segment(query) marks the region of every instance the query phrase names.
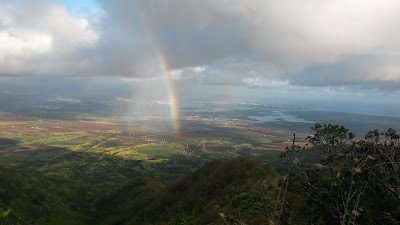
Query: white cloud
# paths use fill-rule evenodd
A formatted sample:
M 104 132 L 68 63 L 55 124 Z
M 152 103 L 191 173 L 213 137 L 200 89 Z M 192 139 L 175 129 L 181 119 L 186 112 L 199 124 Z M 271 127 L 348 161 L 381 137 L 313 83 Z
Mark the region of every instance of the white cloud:
M 278 85 L 339 85 L 400 83 L 400 13 L 400 2 L 396 0 L 377 1 L 349 0 L 310 0 L 306 1 L 290 0 L 205 0 L 201 1 L 189 0 L 122 0 L 118 1 L 98 0 L 104 15 L 101 19 L 75 18 L 64 6 L 46 1 L 17 0 L 0 3 L 0 74 L 69 74 L 73 75 L 88 74 L 114 75 L 129 77 L 157 77 L 161 74 L 160 58 L 168 64 L 175 80 L 192 74 L 203 75 L 203 83 L 210 83 L 244 85 L 276 81 Z M 245 66 L 239 61 L 243 61 L 249 65 Z
M 267 87 L 282 88 L 286 88 L 289 86 L 289 82 L 286 80 L 271 80 L 266 78 L 260 77 L 247 77 L 242 80 L 247 86 L 252 87 Z
M 19 0 L 17 1 L 0 3 L 0 11 L 2 15 L 0 18 L 0 74 L 11 75 L 24 75 L 28 74 L 41 75 L 55 75 L 60 74 L 64 75 L 76 73 L 77 74 L 84 72 L 90 67 L 90 59 L 82 56 L 82 51 L 94 48 L 100 37 L 100 33 L 91 27 L 91 25 L 87 19 L 74 18 L 69 13 L 65 7 L 45 1 L 29 1 Z
M 1 61 L 5 61 L 8 57 L 13 58 L 28 58 L 33 56 L 37 56 L 43 54 L 50 53 L 52 50 L 52 37 L 49 35 L 41 34 L 37 34 L 31 33 L 28 38 L 26 38 L 20 35 L 12 35 L 11 33 L 2 31 L 4 32 L 0 32 L 0 57 Z

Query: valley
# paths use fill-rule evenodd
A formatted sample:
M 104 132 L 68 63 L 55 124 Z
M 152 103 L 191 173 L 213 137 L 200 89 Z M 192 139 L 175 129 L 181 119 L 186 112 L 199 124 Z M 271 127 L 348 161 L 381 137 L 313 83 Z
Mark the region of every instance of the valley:
M 392 125 L 400 125 L 399 119 L 362 115 L 312 111 L 290 106 L 271 106 L 255 104 L 207 103 L 198 104 L 198 107 L 188 107 L 180 111 L 179 130 L 173 127 L 172 121 L 163 110 L 154 111 L 150 114 L 125 115 L 115 108 L 125 109 L 125 105 L 108 100 L 101 102 L 103 110 L 93 111 L 85 111 L 87 104 L 80 101 L 61 101 L 55 108 L 47 107 L 21 109 L 11 112 L 4 108 L 0 116 L 0 165 L 3 169 L 2 176 L 3 182 L 9 182 L 11 186 L 1 189 L 0 194 L 4 196 L 13 196 L 0 202 L 1 209 L 12 208 L 11 218 L 21 218 L 29 224 L 110 224 L 110 214 L 99 215 L 100 211 L 108 209 L 103 203 L 134 182 L 145 182 L 135 186 L 132 190 L 146 190 L 141 199 L 128 204 L 143 204 L 144 199 L 151 198 L 162 190 L 171 186 L 206 163 L 219 159 L 233 159 L 237 157 L 251 157 L 278 169 L 283 165 L 279 155 L 292 145 L 293 132 L 296 132 L 296 143 L 306 147 L 308 142 L 305 138 L 312 133 L 310 128 L 314 124 L 308 119 L 310 114 L 321 122 L 343 122 L 360 132 L 377 125 L 385 127 L 390 119 Z M 365 123 L 362 117 L 373 118 L 374 123 Z M 56 113 L 60 107 L 64 109 L 63 114 Z M 164 107 L 166 105 L 155 105 L 150 108 Z M 67 110 L 72 107 L 77 110 Z M 347 116 L 343 121 L 343 115 Z

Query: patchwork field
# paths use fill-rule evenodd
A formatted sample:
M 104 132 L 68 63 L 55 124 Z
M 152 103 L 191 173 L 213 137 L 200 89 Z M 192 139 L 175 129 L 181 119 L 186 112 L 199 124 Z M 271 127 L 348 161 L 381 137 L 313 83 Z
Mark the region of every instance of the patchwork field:
M 154 127 L 151 123 L 146 125 L 118 120 L 111 121 L 107 118 L 90 121 L 86 120 L 78 121 L 69 121 L 38 119 L 2 113 L 0 119 L 0 150 L 1 158 L 0 162 L 4 165 L 22 158 L 30 159 L 39 152 L 51 155 L 51 149 L 64 149 L 71 152 L 81 152 L 102 154 L 129 160 L 153 161 L 157 159 L 167 159 L 171 156 L 187 156 L 199 154 L 208 154 L 216 156 L 222 154 L 233 155 L 245 151 L 283 150 L 287 146 L 291 144 L 291 132 L 283 130 L 268 130 L 264 128 L 235 127 L 221 127 L 202 124 L 184 123 L 181 132 L 168 130 L 168 125 L 160 126 L 161 121 Z
M 146 186 L 147 189 L 160 188 L 174 182 L 184 175 L 194 171 L 206 162 L 217 158 L 234 157 L 241 155 L 253 156 L 275 165 L 282 150 L 291 144 L 292 132 L 287 130 L 254 126 L 231 126 L 207 124 L 190 121 L 181 121 L 181 129 L 177 131 L 172 129 L 168 120 L 129 120 L 121 118 L 108 118 L 83 116 L 79 119 L 52 120 L 52 119 L 13 115 L 8 113 L 0 113 L 0 166 L 24 176 L 28 184 L 41 183 L 46 185 L 33 185 L 25 188 L 41 187 L 40 192 L 46 193 L 44 199 L 27 205 L 23 195 L 17 195 L 16 200 L 5 204 L 14 207 L 13 216 L 27 218 L 40 224 L 99 224 L 91 216 L 91 209 L 96 208 L 102 199 L 108 199 L 110 194 L 121 188 L 128 182 L 139 179 L 147 179 L 152 182 Z M 298 134 L 302 139 L 306 135 Z M 28 191 L 22 188 L 20 193 Z M 41 212 L 46 212 L 46 216 Z

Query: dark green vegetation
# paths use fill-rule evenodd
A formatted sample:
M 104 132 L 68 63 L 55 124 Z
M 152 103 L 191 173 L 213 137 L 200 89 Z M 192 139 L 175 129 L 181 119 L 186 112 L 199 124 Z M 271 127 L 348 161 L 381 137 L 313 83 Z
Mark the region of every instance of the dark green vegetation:
M 115 216 L 111 219 L 110 224 L 223 224 L 225 219 L 230 224 L 242 221 L 252 224 L 257 224 L 268 221 L 268 201 L 264 201 L 274 192 L 278 184 L 279 176 L 272 168 L 254 159 L 240 157 L 235 159 L 216 160 L 206 164 L 193 173 L 184 177 L 177 182 L 159 191 L 144 189 L 145 180 L 129 183 L 106 202 L 104 211 L 111 210 Z
M 281 190 L 278 196 L 278 209 L 275 213 L 274 224 L 290 224 L 290 220 L 296 219 L 297 224 L 400 224 L 400 137 L 392 128 L 382 133 L 375 130 L 368 132 L 364 139 L 358 140 L 349 130 L 342 126 L 332 125 L 317 125 L 313 128 L 315 135 L 309 137 L 309 141 L 315 146 L 305 151 L 312 151 L 319 154 L 320 163 L 312 163 L 301 153 L 303 148 L 294 144 L 283 154 L 287 168 L 282 181 Z M 297 211 L 303 214 L 299 217 L 295 214 L 297 210 L 290 209 L 292 205 L 298 203 L 290 198 L 291 193 L 301 197 L 301 206 Z
M 244 127 L 222 127 L 192 123 L 185 125 L 191 129 L 183 127 L 179 136 L 169 131 L 166 122 L 146 123 L 146 125 L 109 118 L 87 117 L 82 120 L 48 120 L 3 113 L 0 120 L 0 208 L 5 212 L 12 207 L 6 224 L 88 224 L 112 224 L 117 214 L 130 221 L 132 213 L 125 210 L 132 206 L 141 209 L 147 204 L 150 196 L 154 202 L 154 197 L 174 184 L 184 176 L 196 170 L 202 165 L 215 159 L 256 154 L 277 163 L 279 152 L 287 143 L 278 140 L 290 138 L 288 131 L 251 129 Z M 132 187 L 128 195 L 122 196 L 127 187 Z M 113 209 L 117 206 L 121 208 L 121 215 Z M 132 199 L 124 202 L 118 202 L 117 199 Z M 276 148 L 273 152 L 264 150 Z M 125 218 L 123 211 L 130 216 Z
M 313 127 L 315 135 L 306 140 L 307 132 L 298 133 L 295 144 L 291 143 L 292 136 L 291 129 L 301 131 L 311 124 L 287 123 L 281 121 L 256 125 L 218 125 L 183 120 L 180 134 L 169 132 L 169 121 L 138 122 L 106 117 L 96 117 L 75 114 L 71 120 L 47 120 L 1 113 L 0 128 L 0 223 L 9 224 L 213 224 L 397 224 L 400 219 L 399 137 L 392 129 L 382 134 L 376 131 L 369 132 L 365 139 L 356 139 L 343 127 L 329 125 Z M 284 152 L 282 160 L 277 156 Z M 287 124 L 280 127 L 279 123 Z
M 110 220 L 109 224 L 318 224 L 322 225 L 333 224 L 399 224 L 400 220 L 400 136 L 392 129 L 380 134 L 377 130 L 368 132 L 364 139 L 356 139 L 352 133 L 342 126 L 328 125 L 317 125 L 313 128 L 316 134 L 308 138 L 313 147 L 307 149 L 294 144 L 288 148 L 282 155 L 284 162 L 278 173 L 272 168 L 255 159 L 243 158 L 216 160 L 206 164 L 195 172 L 184 177 L 176 183 L 158 191 L 143 188 L 149 181 L 142 181 L 128 184 L 107 201 L 104 211 L 112 210 L 115 216 Z M 319 162 L 314 164 L 316 156 Z

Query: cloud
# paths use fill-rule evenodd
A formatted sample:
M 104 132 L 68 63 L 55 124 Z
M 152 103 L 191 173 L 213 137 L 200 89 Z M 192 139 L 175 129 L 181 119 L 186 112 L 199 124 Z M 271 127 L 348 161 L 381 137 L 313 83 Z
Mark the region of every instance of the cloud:
M 241 54 L 249 53 L 263 57 L 276 65 L 292 67 L 307 64 L 324 63 L 333 62 L 342 56 L 369 53 L 384 49 L 392 50 L 393 45 L 398 45 L 397 39 L 400 33 L 395 28 L 400 22 L 398 12 L 400 5 L 399 1 L 388 1 L 384 3 L 377 1 L 369 1 L 368 3 L 358 0 L 342 1 L 315 0 L 304 2 L 290 0 L 276 1 L 272 0 L 262 1 L 257 0 L 241 1 L 189 1 L 184 4 L 180 1 L 169 1 L 166 7 L 159 9 L 163 6 L 157 5 L 156 9 L 170 15 L 160 18 L 161 13 L 156 14 L 154 20 L 158 27 L 172 29 L 178 29 L 186 24 L 185 29 L 206 30 L 212 27 L 227 27 L 236 32 L 235 36 L 242 36 L 243 46 L 233 48 L 241 52 L 241 48 L 249 48 Z M 185 14 L 180 14 L 173 12 L 177 4 L 185 6 Z M 152 11 L 153 7 L 146 11 Z
M 275 1 L 271 0 L 255 0 L 241 1 L 213 0 L 195 1 L 179 0 L 163 1 L 159 0 L 149 1 L 140 0 L 130 1 L 122 1 L 118 4 L 104 0 L 100 0 L 105 10 L 121 24 L 127 23 L 133 27 L 139 27 L 140 32 L 130 33 L 149 41 L 148 46 L 153 45 L 153 51 L 160 51 L 167 56 L 168 63 L 174 69 L 197 66 L 213 67 L 217 63 L 220 68 L 213 68 L 203 83 L 212 84 L 246 84 L 243 80 L 250 81 L 249 72 L 273 65 L 279 73 L 257 72 L 257 79 L 272 80 L 279 82 L 287 82 L 293 85 L 338 85 L 374 83 L 391 83 L 400 81 L 400 69 L 395 65 L 399 63 L 400 47 L 400 32 L 397 28 L 400 24 L 400 2 L 393 0 L 384 1 L 336 0 L 313 0 L 305 2 L 290 0 Z M 255 62 L 252 69 L 236 71 L 230 69 L 230 63 L 224 64 L 219 62 L 232 58 Z M 132 55 L 132 61 L 145 65 L 139 56 Z M 137 16 L 132 16 L 132 12 L 139 12 Z
M 398 85 L 400 81 L 400 36 L 400 2 L 396 0 L 379 1 L 373 0 L 367 2 L 360 0 L 311 0 L 307 1 L 287 0 L 205 0 L 201 1 L 177 0 L 123 0 L 119 1 L 97 0 L 104 13 L 99 18 L 77 18 L 63 6 L 47 1 L 17 0 L 0 4 L 0 74 L 45 74 L 78 75 L 89 74 L 110 75 L 139 78 L 161 76 L 163 68 L 167 63 L 175 78 L 184 78 L 186 74 L 200 74 L 202 84 L 221 84 L 253 86 L 284 85 L 320 86 L 333 85 Z M 189 68 L 204 68 L 201 72 L 195 73 Z
M 94 48 L 100 37 L 99 32 L 92 28 L 88 20 L 71 17 L 66 8 L 63 6 L 45 1 L 30 1 L 18 0 L 16 1 L 4 1 L 0 3 L 0 45 L 0 74 L 7 75 L 27 75 L 31 74 L 36 75 L 64 75 L 76 73 L 80 73 L 92 65 L 90 58 L 84 57 L 83 51 Z
M 399 64 L 400 60 L 400 54 L 377 54 L 373 55 L 362 55 L 348 56 L 333 63 L 325 64 L 312 64 L 286 74 L 293 84 L 317 86 L 326 85 L 364 85 L 368 87 L 369 85 L 379 86 L 394 87 L 400 85 L 400 68 Z
M 272 80 L 261 77 L 257 77 L 251 77 L 245 78 L 241 81 L 244 83 L 248 86 L 251 87 L 267 87 L 282 88 L 286 88 L 289 84 L 287 80 L 283 81 Z

